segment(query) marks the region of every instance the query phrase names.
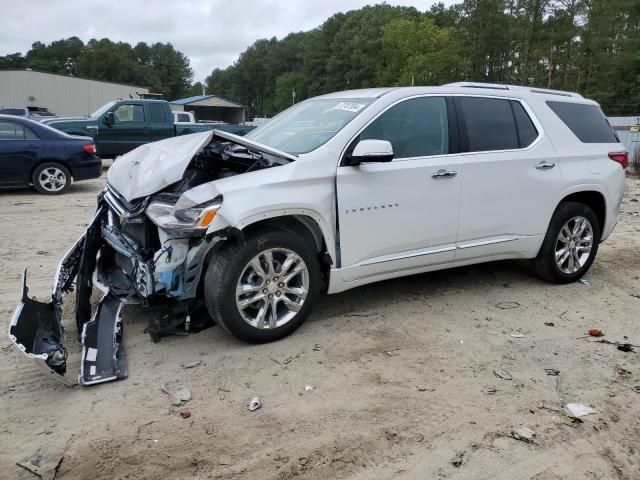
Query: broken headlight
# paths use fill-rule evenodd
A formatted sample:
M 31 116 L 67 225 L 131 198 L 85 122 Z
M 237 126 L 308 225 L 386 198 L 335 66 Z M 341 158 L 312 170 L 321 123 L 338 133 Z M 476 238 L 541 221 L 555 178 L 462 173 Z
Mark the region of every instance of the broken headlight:
M 213 220 L 222 203 L 218 200 L 208 202 L 187 208 L 179 209 L 175 210 L 175 205 L 160 201 L 153 201 L 147 208 L 145 212 L 152 222 L 159 227 L 165 230 L 193 234 L 204 233 Z

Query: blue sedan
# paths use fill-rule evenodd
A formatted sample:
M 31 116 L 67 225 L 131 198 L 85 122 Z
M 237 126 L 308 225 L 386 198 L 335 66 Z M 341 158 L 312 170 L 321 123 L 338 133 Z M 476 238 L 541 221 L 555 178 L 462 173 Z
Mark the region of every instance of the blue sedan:
M 0 115 L 0 187 L 12 187 L 33 185 L 42 194 L 61 194 L 68 190 L 73 181 L 97 178 L 101 176 L 102 162 L 97 156 L 93 138 L 69 135 L 35 121 L 11 115 Z

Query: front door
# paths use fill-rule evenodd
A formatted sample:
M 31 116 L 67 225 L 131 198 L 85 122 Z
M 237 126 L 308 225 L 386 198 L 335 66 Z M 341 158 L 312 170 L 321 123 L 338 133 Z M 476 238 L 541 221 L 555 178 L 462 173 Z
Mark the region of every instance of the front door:
M 455 97 L 461 121 L 461 147 L 465 152 L 465 176 L 462 186 L 461 209 L 456 261 L 487 257 L 494 255 L 516 256 L 537 248 L 547 228 L 563 185 L 556 150 L 520 101 L 504 99 L 477 97 Z
M 356 166 L 339 166 L 337 174 L 337 190 L 340 246 L 340 264 L 344 282 L 396 272 L 406 272 L 426 266 L 449 262 L 454 258 L 463 171 L 459 156 L 450 154 L 457 146 L 457 138 L 450 142 L 447 100 L 443 97 L 428 96 L 407 99 L 390 107 L 366 127 L 354 142 L 365 139 L 389 140 L 394 148 L 394 160 L 386 163 L 366 163 Z
M 97 148 L 98 154 L 102 153 L 119 155 L 125 153 L 137 147 L 150 141 L 150 134 L 148 121 L 145 114 L 144 104 L 138 102 L 125 102 L 120 104 L 112 111 L 114 120 L 113 124 L 107 124 L 105 119 L 106 115 L 102 117 L 97 144 Z

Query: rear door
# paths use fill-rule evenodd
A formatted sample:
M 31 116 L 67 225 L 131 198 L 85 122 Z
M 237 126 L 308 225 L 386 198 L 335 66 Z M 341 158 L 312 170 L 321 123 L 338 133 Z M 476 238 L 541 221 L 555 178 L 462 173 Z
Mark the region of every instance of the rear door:
M 143 102 L 127 101 L 118 104 L 112 111 L 114 115 L 114 121 L 112 125 L 107 124 L 104 116 L 100 126 L 97 147 L 98 152 L 106 152 L 117 155 L 125 153 L 137 147 L 150 141 L 150 132 L 149 123 Z
M 457 149 L 457 134 L 450 134 L 450 123 L 455 124 L 453 104 L 441 95 L 406 99 L 393 105 L 371 122 L 351 143 L 350 149 L 360 140 L 369 139 L 388 140 L 394 148 L 394 160 L 386 163 L 366 163 L 356 166 L 339 166 L 337 174 L 337 193 L 342 276 L 345 281 L 409 271 L 426 266 L 451 261 L 454 256 L 463 172 L 459 157 L 451 154 Z
M 13 122 L 9 120 L 0 120 L 0 184 L 6 186 L 12 186 L 25 185 L 30 182 L 30 175 L 33 168 L 38 160 L 42 146 L 41 140 L 27 127 L 17 122 Z
M 464 164 L 465 174 L 462 187 L 460 222 L 457 244 L 456 260 L 464 260 L 499 254 L 516 254 L 527 251 L 539 244 L 540 236 L 544 235 L 562 187 L 562 180 L 556 151 L 540 125 L 524 102 L 509 99 L 471 96 L 459 96 L 455 98 L 461 134 L 461 149 L 465 158 Z

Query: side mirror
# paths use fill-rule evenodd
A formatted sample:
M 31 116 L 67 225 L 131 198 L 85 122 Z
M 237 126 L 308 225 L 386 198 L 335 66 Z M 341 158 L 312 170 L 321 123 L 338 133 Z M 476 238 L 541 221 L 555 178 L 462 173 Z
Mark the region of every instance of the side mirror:
M 368 139 L 362 140 L 358 143 L 350 156 L 347 160 L 347 165 L 354 166 L 362 163 L 375 162 L 390 162 L 394 156 L 393 148 L 390 142 L 385 140 Z
M 104 120 L 107 125 L 112 125 L 116 122 L 115 121 L 114 113 L 111 111 L 105 114 Z

